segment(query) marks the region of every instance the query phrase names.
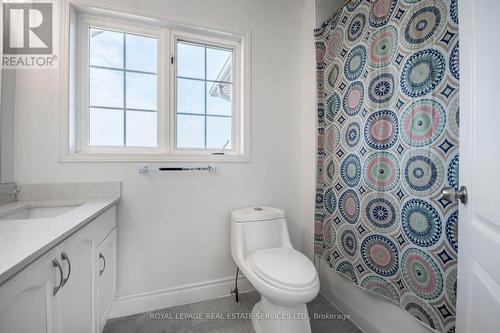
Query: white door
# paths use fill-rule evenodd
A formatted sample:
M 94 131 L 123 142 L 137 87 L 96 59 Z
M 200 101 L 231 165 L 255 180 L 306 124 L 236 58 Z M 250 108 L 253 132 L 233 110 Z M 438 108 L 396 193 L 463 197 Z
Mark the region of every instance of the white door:
M 59 297 L 60 321 L 61 332 L 82 333 L 88 333 L 92 331 L 92 282 L 93 278 L 92 273 L 93 258 L 92 249 L 92 241 L 86 237 L 85 231 L 81 231 L 75 234 L 56 248 L 58 258 L 63 268 L 64 278 L 61 290 L 58 296 Z
M 468 187 L 469 201 L 466 205 L 460 205 L 459 234 L 457 328 L 457 332 L 500 332 L 500 32 L 500 0 L 459 0 L 460 26 L 460 88 L 461 92 L 460 173 L 460 183 Z
M 97 332 L 102 332 L 107 319 L 107 314 L 112 301 L 115 295 L 116 267 L 116 257 L 117 235 L 116 229 L 110 233 L 97 249 L 97 284 L 96 288 L 97 292 L 96 302 L 98 319 L 97 322 L 98 325 Z
M 54 253 L 50 252 L 27 267 L 0 286 L 0 332 L 5 333 L 55 333 L 59 332 L 57 322 L 57 295 L 60 289 L 62 274 L 62 268 L 60 262 L 55 257 Z

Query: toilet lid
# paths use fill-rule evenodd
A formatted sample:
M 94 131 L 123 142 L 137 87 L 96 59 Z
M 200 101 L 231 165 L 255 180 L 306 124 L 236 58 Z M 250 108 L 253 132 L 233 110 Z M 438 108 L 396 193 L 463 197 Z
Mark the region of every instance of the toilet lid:
M 252 256 L 253 268 L 256 274 L 260 276 L 264 280 L 269 283 L 278 287 L 283 286 L 295 288 L 300 288 L 307 287 L 314 283 L 317 278 L 317 273 L 311 261 L 304 255 L 296 250 L 284 247 L 273 248 L 255 251 Z

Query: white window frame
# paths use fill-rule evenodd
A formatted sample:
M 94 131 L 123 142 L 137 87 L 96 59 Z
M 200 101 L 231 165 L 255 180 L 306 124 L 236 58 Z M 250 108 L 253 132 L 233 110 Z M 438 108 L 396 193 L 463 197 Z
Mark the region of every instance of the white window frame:
M 121 22 L 116 20 L 106 19 L 102 17 L 86 15 L 81 15 L 78 19 L 78 48 L 77 99 L 78 103 L 77 114 L 77 152 L 81 154 L 96 153 L 106 153 L 113 154 L 120 153 L 124 154 L 145 153 L 167 153 L 168 151 L 165 146 L 165 122 L 167 110 L 166 105 L 166 97 L 160 92 L 168 90 L 168 70 L 161 59 L 166 57 L 164 43 L 168 42 L 169 34 L 169 29 L 156 29 L 140 25 Z M 95 146 L 89 144 L 90 123 L 89 118 L 89 102 L 90 98 L 89 87 L 90 78 L 89 75 L 89 38 L 88 34 L 90 28 L 94 28 L 130 34 L 135 34 L 158 39 L 157 40 L 157 147 L 106 146 Z
M 115 8 L 82 7 L 82 5 L 72 6 L 73 0 L 63 0 L 63 14 L 62 21 L 60 74 L 59 78 L 61 91 L 60 100 L 60 139 L 59 162 L 228 162 L 250 162 L 250 32 L 219 32 L 208 27 L 202 28 L 174 23 L 147 17 L 140 17 L 126 13 L 126 8 L 120 5 Z M 88 72 L 89 64 L 88 45 L 88 35 L 89 27 L 147 36 L 157 38 L 157 127 L 157 147 L 119 147 L 93 146 L 89 145 L 89 109 Z M 232 147 L 221 154 L 221 149 L 192 149 L 176 148 L 176 67 L 176 42 L 179 38 L 196 43 L 233 49 L 233 103 L 232 126 L 233 134 Z
M 171 125 L 170 130 L 170 150 L 173 155 L 181 156 L 192 155 L 213 155 L 221 152 L 221 149 L 189 148 L 178 148 L 176 143 L 177 115 L 177 105 L 176 101 L 177 95 L 176 91 L 177 69 L 177 44 L 178 40 L 209 46 L 225 48 L 232 50 L 232 98 L 232 145 L 231 149 L 224 149 L 225 155 L 234 156 L 241 155 L 241 126 L 238 125 L 241 123 L 241 88 L 240 90 L 241 70 L 240 58 L 238 55 L 241 51 L 240 42 L 225 40 L 176 30 L 172 30 L 170 39 L 171 43 L 170 49 L 172 53 L 173 63 L 170 82 L 170 94 L 171 98 L 170 103 L 171 116 L 170 121 Z

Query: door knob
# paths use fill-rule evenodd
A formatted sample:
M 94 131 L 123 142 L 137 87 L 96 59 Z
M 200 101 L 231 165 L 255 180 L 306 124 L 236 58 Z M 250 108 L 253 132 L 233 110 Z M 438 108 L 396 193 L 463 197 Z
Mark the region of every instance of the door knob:
M 453 203 L 454 202 L 459 201 L 463 204 L 467 204 L 468 196 L 467 189 L 465 186 L 461 186 L 458 190 L 452 187 L 446 187 L 442 189 L 441 194 L 441 198 Z

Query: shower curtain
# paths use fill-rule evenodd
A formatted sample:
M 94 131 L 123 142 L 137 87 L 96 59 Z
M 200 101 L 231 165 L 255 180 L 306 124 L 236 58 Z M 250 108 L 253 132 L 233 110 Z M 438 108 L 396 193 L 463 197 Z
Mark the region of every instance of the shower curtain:
M 351 0 L 316 31 L 318 139 L 317 158 L 317 183 L 315 229 L 315 253 L 325 258 L 333 269 L 350 279 L 356 285 L 378 294 L 396 303 L 427 326 L 441 332 L 454 332 L 457 289 L 457 205 L 439 198 L 441 189 L 448 186 L 458 188 L 459 85 L 458 26 L 457 0 Z

